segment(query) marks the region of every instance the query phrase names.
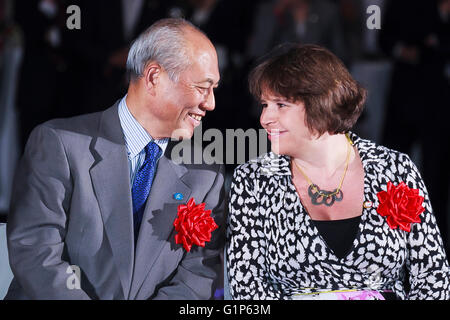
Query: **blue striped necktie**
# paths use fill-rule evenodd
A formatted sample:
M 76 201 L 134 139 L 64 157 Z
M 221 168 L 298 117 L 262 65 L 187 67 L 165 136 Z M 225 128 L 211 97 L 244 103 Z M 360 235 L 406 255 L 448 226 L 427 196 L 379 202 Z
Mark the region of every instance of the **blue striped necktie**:
M 138 238 L 139 230 L 143 216 L 147 199 L 150 192 L 156 169 L 156 164 L 161 152 L 160 147 L 152 141 L 145 148 L 145 159 L 142 165 L 136 174 L 135 177 L 132 188 L 133 215 L 134 229 L 134 239 L 136 244 Z

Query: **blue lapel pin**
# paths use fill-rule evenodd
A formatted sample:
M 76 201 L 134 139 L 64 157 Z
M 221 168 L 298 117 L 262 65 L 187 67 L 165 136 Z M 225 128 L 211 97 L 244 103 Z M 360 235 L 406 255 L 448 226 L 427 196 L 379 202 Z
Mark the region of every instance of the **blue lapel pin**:
M 175 193 L 173 196 L 174 199 L 177 200 L 181 200 L 185 197 L 180 193 Z

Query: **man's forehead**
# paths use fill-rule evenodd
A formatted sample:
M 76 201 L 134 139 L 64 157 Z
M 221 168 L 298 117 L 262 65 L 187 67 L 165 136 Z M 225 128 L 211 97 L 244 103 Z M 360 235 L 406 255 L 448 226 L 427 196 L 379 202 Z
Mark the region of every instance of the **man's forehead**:
M 195 61 L 186 71 L 187 74 L 191 81 L 197 84 L 209 85 L 213 86 L 218 84 L 220 80 L 220 75 L 217 62 L 215 63 L 202 64 Z
M 214 47 L 208 38 L 202 34 L 194 33 L 190 38 L 187 44 L 189 52 L 189 60 L 191 60 L 191 64 L 186 71 L 186 76 L 193 82 L 197 84 L 210 85 L 217 85 L 220 79 L 217 53 Z

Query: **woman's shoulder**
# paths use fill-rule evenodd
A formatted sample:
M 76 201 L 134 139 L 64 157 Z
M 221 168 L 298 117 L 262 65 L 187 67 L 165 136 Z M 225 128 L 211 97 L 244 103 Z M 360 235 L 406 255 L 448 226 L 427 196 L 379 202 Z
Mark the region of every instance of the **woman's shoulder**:
M 398 162 L 403 163 L 411 161 L 410 157 L 405 153 L 395 150 L 377 143 L 377 142 L 367 139 L 362 138 L 354 133 L 350 133 L 350 137 L 354 145 L 356 145 L 360 155 L 363 162 L 366 161 L 370 162 L 373 161 L 380 163 L 389 162 Z
M 411 182 L 411 185 L 415 185 L 417 181 L 421 181 L 421 176 L 417 167 L 408 154 L 387 147 L 370 140 L 361 138 L 351 133 L 351 138 L 358 150 L 365 169 L 366 173 L 373 176 L 373 178 L 382 176 L 389 180 L 398 182 L 400 181 Z
M 289 157 L 284 155 L 279 155 L 273 152 L 268 152 L 246 162 L 236 167 L 234 174 L 236 176 L 247 176 L 251 178 L 258 178 L 261 176 L 284 175 L 290 175 L 289 162 Z

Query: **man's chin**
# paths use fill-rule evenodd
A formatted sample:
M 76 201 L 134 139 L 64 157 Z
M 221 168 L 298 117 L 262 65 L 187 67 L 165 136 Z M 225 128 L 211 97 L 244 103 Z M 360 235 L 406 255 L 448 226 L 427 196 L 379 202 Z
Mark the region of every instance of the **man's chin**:
M 171 135 L 171 139 L 174 140 L 182 140 L 191 139 L 193 135 L 193 131 L 192 129 L 180 128 L 175 130 L 174 130 Z

